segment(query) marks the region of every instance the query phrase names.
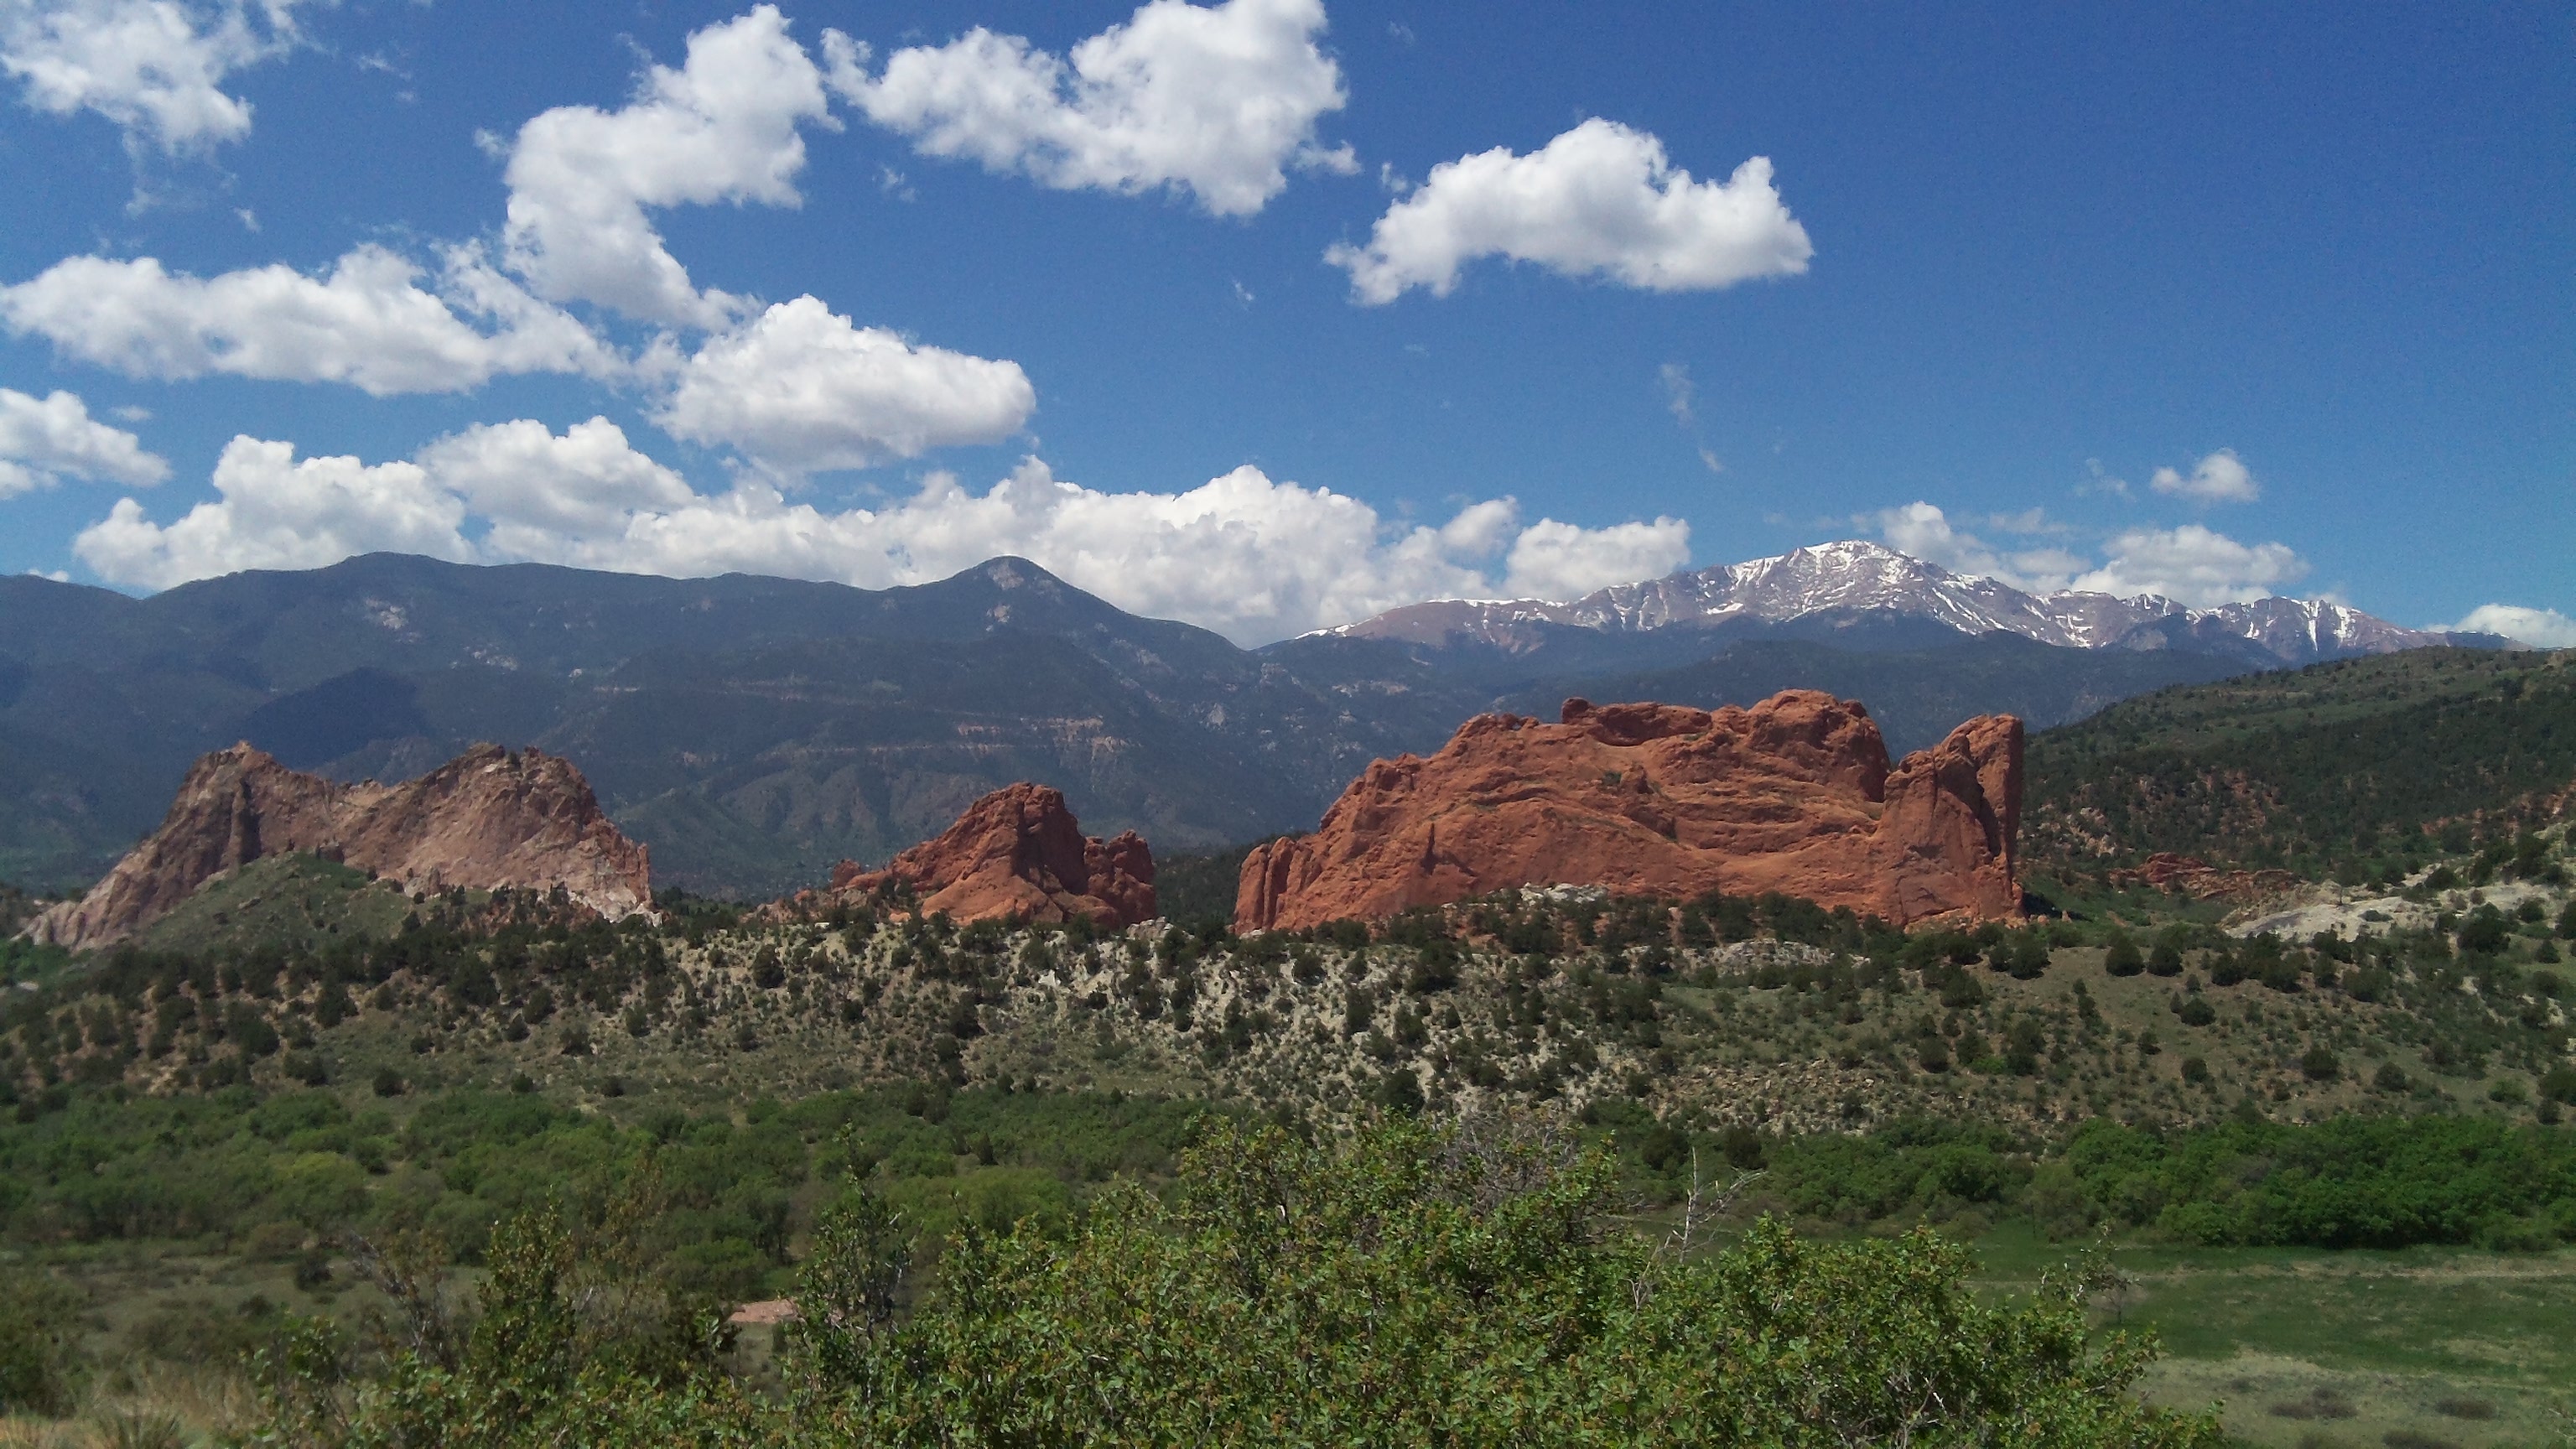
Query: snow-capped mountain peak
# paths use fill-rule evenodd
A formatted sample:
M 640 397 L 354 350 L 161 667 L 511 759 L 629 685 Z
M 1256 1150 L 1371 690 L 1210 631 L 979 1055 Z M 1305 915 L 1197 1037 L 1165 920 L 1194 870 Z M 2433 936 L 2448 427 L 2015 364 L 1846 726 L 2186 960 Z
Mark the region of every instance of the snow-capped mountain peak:
M 2294 664 L 2358 653 L 2378 653 L 2447 642 L 2448 636 L 2403 628 L 2331 601 L 2272 597 L 2196 610 L 2155 594 L 2127 597 L 2075 590 L 2033 594 L 1989 578 L 1963 575 L 1872 541 L 1843 540 L 1792 549 L 1788 553 L 1606 588 L 1573 600 L 1435 601 L 1412 605 L 1322 633 L 1433 644 L 1470 642 L 1520 649 L 1531 643 L 1533 626 L 1558 625 L 1616 633 L 1718 625 L 1745 618 L 1775 625 L 1822 612 L 1878 612 L 1932 621 L 1969 634 L 2008 632 L 2057 646 L 2088 648 L 2224 647 Z

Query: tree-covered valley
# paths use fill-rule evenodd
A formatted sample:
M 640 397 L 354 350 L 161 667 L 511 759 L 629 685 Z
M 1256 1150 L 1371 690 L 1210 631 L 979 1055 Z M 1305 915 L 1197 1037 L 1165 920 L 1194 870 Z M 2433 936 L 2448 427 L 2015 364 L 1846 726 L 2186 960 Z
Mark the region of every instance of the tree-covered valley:
M 1447 1403 L 1459 1424 L 1550 1423 L 1606 1390 L 1586 1354 L 1634 1364 L 1629 1442 L 1691 1442 L 1674 1406 L 1770 1403 L 1774 1389 L 1635 1353 L 1741 1331 L 1739 1306 L 1639 1318 L 1637 1301 L 1727 1293 L 1787 1273 L 1811 1312 L 1913 1313 L 1923 1292 L 1956 1300 L 1883 1347 L 1940 1358 L 1989 1333 L 2018 1344 L 1979 1392 L 2043 1418 L 2147 1370 L 2101 1336 L 2107 1287 L 2060 1278 L 1990 1321 L 1970 1311 L 1969 1259 L 1940 1244 L 2022 1236 L 2073 1264 L 2107 1242 L 2208 1251 L 2464 1252 L 2556 1262 L 2576 1226 L 2576 1138 L 2561 959 L 2576 943 L 2560 835 L 2471 888 L 2411 888 L 2441 923 L 2300 940 L 2227 934 L 2203 908 L 2132 890 L 2087 919 L 1905 934 L 1786 898 L 1663 901 L 1532 891 L 1380 923 L 1236 938 L 1215 921 L 1114 933 L 927 919 L 897 895 L 813 919 L 670 896 L 657 922 L 585 920 L 534 897 L 406 897 L 343 867 L 283 856 L 233 876 L 134 944 L 81 960 L 11 945 L 0 1209 L 30 1325 L 11 1350 L 49 1409 L 226 1373 L 266 1352 L 273 1382 L 228 1422 L 323 1438 L 448 1436 L 469 1419 L 510 1443 L 571 1433 L 653 1439 L 706 1419 L 752 1434 L 898 1443 L 1035 1411 L 977 1399 L 978 1361 L 1042 1317 L 1113 1311 L 1087 1298 L 1141 1272 L 1178 1297 L 1118 1349 L 1158 1363 L 1306 1276 L 1423 1295 L 1415 1344 L 1463 1383 L 1532 1351 L 1558 1366 L 1511 1404 Z M 1207 1403 L 1254 1404 L 1279 1424 L 1384 1423 L 1390 1443 L 1422 1435 L 1356 1370 L 1286 1389 L 1254 1345 L 1216 1381 L 1178 1380 L 1128 1427 L 1145 1440 L 1208 1432 Z M 1459 1339 L 1447 1252 L 1498 1253 L 1514 1295 L 1618 1290 L 1624 1308 L 1569 1348 L 1508 1309 Z M 1251 1190 L 1319 1215 L 1265 1289 L 1226 1275 Z M 874 1282 L 879 1326 L 851 1335 L 722 1321 L 739 1304 L 814 1297 Z M 1823 1391 L 1761 1432 L 1796 1437 L 1899 1422 Z M 2077 1417 L 2047 1427 L 2053 1442 L 2189 1442 L 2190 1424 Z M 543 1383 L 504 1373 L 503 1324 L 528 1315 L 558 1336 Z M 1353 1214 L 1395 1213 L 1388 1241 L 1352 1260 L 1325 1241 Z M 1799 1383 L 1857 1383 L 1888 1370 L 1864 1354 L 1801 1365 Z M 1463 1153 L 1510 1190 L 1408 1175 Z M 273 1379 L 298 1353 L 337 1365 L 329 1392 Z M 1421 1233 L 1510 1239 L 1430 1254 Z M 2028 1335 L 2097 1343 L 2070 1360 Z M 1074 1419 L 1073 1441 L 1130 1430 Z

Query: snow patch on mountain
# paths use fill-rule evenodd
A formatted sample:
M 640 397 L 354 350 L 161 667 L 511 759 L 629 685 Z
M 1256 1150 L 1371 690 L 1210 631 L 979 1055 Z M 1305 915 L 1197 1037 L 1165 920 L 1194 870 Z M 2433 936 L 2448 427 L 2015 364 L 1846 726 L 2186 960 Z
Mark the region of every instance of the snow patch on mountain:
M 2085 648 L 2253 647 L 2253 651 L 2288 665 L 2451 642 L 2447 634 L 2403 628 L 2334 602 L 2273 597 L 2199 610 L 2151 593 L 2127 597 L 2071 589 L 2035 595 L 1990 578 L 1962 575 L 1871 541 L 1845 540 L 1795 549 L 1785 554 L 1605 588 L 1572 600 L 1440 600 L 1411 605 L 1319 634 L 1434 644 L 1476 642 L 1514 650 L 1532 645 L 1534 625 L 1557 625 L 1617 633 L 1720 625 L 1740 618 L 1779 624 L 1817 613 L 1876 611 L 1932 620 L 1967 634 L 2007 632 L 2057 646 Z

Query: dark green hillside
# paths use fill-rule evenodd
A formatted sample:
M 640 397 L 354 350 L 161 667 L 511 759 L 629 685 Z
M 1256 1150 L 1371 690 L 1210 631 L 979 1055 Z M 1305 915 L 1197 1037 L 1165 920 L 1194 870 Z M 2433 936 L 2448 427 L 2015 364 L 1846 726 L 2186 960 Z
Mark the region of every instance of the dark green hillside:
M 213 880 L 143 930 L 136 943 L 147 950 L 198 953 L 267 950 L 317 952 L 338 940 L 387 940 L 396 935 L 414 907 L 402 891 L 355 868 L 297 851 L 265 857 Z
M 12 936 L 40 908 L 40 904 L 21 889 L 0 882 L 0 937 Z
M 186 762 L 167 772 L 110 749 L 96 749 L 0 720 L 0 877 L 38 890 L 87 884 L 162 818 Z
M 0 587 L 0 871 L 40 886 L 83 884 L 155 824 L 190 760 L 244 738 L 296 765 L 342 778 L 416 776 L 479 739 L 546 747 L 582 765 L 613 815 L 651 845 L 663 880 L 697 889 L 761 895 L 812 882 L 840 855 L 879 859 L 942 829 L 967 800 L 1019 778 L 1062 786 L 1094 828 L 1137 828 L 1172 846 L 1212 848 L 1304 822 L 1368 759 L 1411 744 L 1337 696 L 1193 626 L 1130 616 L 1017 560 L 999 559 L 937 584 L 880 591 L 748 577 L 669 581 L 536 566 L 474 568 L 385 554 L 304 573 L 240 573 L 140 600 L 35 578 Z
M 2090 720 L 2034 736 L 2030 745 L 2024 852 L 2036 867 L 2086 870 L 2170 850 L 2224 863 L 2360 878 L 2501 841 L 2564 810 L 2576 781 L 2576 655 L 2429 649 L 2163 691 L 2112 707 Z
M 1158 858 L 1156 885 L 1158 908 L 1164 918 L 1193 931 L 1211 923 L 1226 923 L 1232 920 L 1243 863 L 1255 845 L 1247 845 L 1210 855 L 1178 854 Z
M 1308 808 L 1301 782 L 1333 767 L 1291 731 L 1269 762 L 1248 759 L 1241 743 L 1204 728 L 1185 704 L 1140 690 L 1111 662 L 1045 637 L 1006 633 L 932 649 L 877 638 L 795 644 L 719 656 L 654 653 L 629 662 L 544 736 L 547 745 L 582 763 L 624 823 L 654 848 L 657 875 L 693 889 L 765 894 L 821 880 L 838 857 L 879 860 L 944 829 L 979 795 L 1016 779 L 1038 780 L 1062 788 L 1087 831 L 1104 835 L 1132 828 L 1170 849 L 1211 848 L 1265 833 L 1268 823 Z M 1309 712 L 1291 697 L 1245 707 L 1294 718 Z M 1254 678 L 1244 692 L 1271 694 Z

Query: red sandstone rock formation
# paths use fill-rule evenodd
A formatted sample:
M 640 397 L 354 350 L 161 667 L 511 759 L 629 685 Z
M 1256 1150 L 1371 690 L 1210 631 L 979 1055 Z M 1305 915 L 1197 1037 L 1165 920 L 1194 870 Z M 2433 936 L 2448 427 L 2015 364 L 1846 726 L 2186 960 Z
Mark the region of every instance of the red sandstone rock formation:
M 204 756 L 191 768 L 160 828 L 126 857 L 82 899 L 50 909 L 28 928 L 32 937 L 81 950 L 122 940 L 178 904 L 211 878 L 268 855 L 309 850 L 391 879 L 406 889 L 564 889 L 573 900 L 614 919 L 643 908 L 651 901 L 648 853 L 606 819 L 583 775 L 569 762 L 531 748 L 515 756 L 496 745 L 480 744 L 428 775 L 400 784 L 342 784 L 294 771 L 246 743 Z
M 1788 691 L 1748 710 L 1568 701 L 1557 726 L 1502 713 L 1470 719 L 1436 755 L 1374 762 L 1329 811 L 1315 835 L 1271 842 L 1249 855 L 1239 881 L 1236 929 L 1301 928 L 1340 918 L 1374 918 L 1523 885 L 1582 884 L 1660 895 L 1787 893 L 1905 923 L 1943 915 L 1994 919 L 2019 913 L 2014 842 L 2020 803 L 2023 725 L 2011 716 L 1979 717 L 1890 768 L 1880 733 L 1861 705 L 1811 691 Z
M 869 894 L 888 884 L 902 883 L 918 895 L 924 913 L 944 912 L 961 923 L 995 918 L 1059 924 L 1081 915 L 1104 927 L 1121 928 L 1156 916 L 1153 858 L 1145 841 L 1131 831 L 1106 841 L 1084 837 L 1060 790 L 1020 782 L 980 798 L 942 835 L 902 853 L 881 870 L 869 871 L 847 860 L 834 869 L 831 894 L 846 898 Z
M 2110 871 L 2108 879 L 2114 886 L 2140 886 L 2180 894 L 2196 900 L 2247 903 L 2280 894 L 2302 883 L 2292 872 L 2277 870 L 2252 871 L 2223 869 L 2196 858 L 2161 851 L 2150 856 L 2140 867 Z

